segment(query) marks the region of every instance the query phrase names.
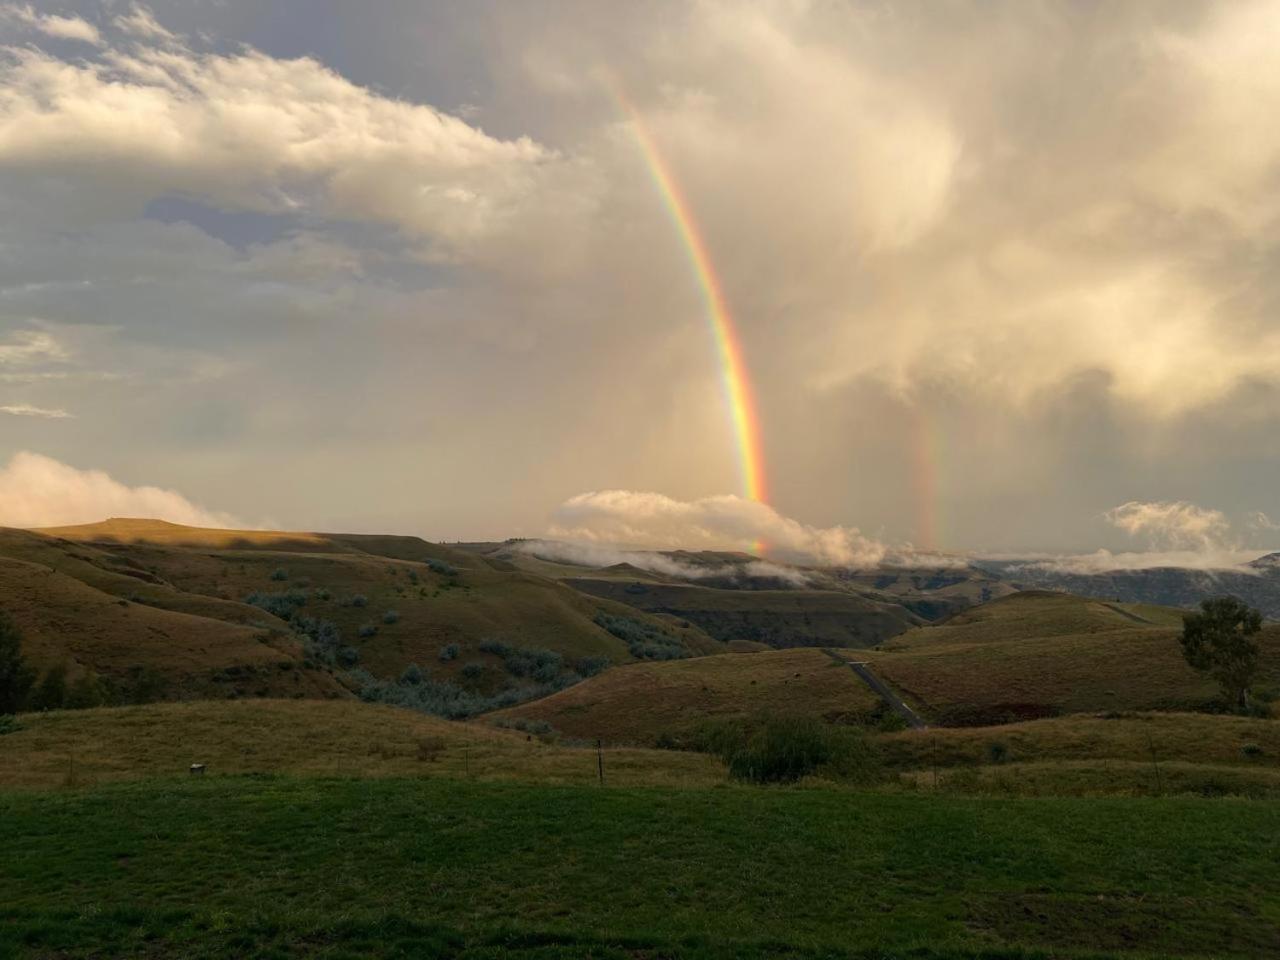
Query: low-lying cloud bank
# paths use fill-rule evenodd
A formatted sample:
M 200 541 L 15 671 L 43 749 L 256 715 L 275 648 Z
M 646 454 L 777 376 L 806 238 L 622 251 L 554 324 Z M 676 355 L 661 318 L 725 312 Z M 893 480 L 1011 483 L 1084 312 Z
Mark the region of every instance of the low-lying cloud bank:
M 152 486 L 130 487 L 115 480 L 103 471 L 78 469 L 46 456 L 25 451 L 17 453 L 0 471 L 0 526 L 31 528 L 95 522 L 111 517 L 136 517 L 160 519 L 185 525 L 224 528 L 243 528 L 244 524 L 229 514 L 204 509 L 177 492 Z
M 682 502 L 659 493 L 617 490 L 582 493 L 564 502 L 554 513 L 551 537 L 587 543 L 624 544 L 660 549 L 706 549 L 751 552 L 761 542 L 774 557 L 791 562 L 858 567 L 876 566 L 886 557 L 886 546 L 851 527 L 816 528 L 781 515 L 769 505 L 731 495 L 714 496 Z
M 699 564 L 683 562 L 677 557 L 665 553 L 626 549 L 595 543 L 570 542 L 555 540 L 526 540 L 515 548 L 521 552 L 542 559 L 597 569 L 626 564 L 641 570 L 687 580 L 715 579 L 766 578 L 781 580 L 798 587 L 808 585 L 811 578 L 799 569 L 762 560 L 751 560 L 741 563 Z
M 1183 501 L 1127 502 L 1103 514 L 1106 520 L 1135 539 L 1144 540 L 1150 549 L 1114 552 L 1105 548 L 1089 554 L 943 554 L 920 552 L 908 545 L 892 546 L 867 537 L 852 527 L 815 528 L 779 514 L 770 506 L 726 494 L 683 502 L 658 493 L 615 490 L 579 494 L 557 508 L 549 534 L 555 541 L 530 541 L 521 548 L 544 558 L 595 567 L 625 563 L 657 573 L 691 579 L 737 575 L 782 577 L 801 585 L 804 577 L 781 563 L 820 566 L 867 567 L 956 568 L 997 564 L 1004 568 L 1078 575 L 1172 567 L 1188 569 L 1257 572 L 1246 565 L 1268 551 L 1245 548 L 1225 513 Z M 778 563 L 761 562 L 725 567 L 686 564 L 670 556 L 643 550 L 726 550 L 752 552 L 759 542 Z M 1254 531 L 1277 529 L 1263 514 L 1255 514 L 1247 525 Z

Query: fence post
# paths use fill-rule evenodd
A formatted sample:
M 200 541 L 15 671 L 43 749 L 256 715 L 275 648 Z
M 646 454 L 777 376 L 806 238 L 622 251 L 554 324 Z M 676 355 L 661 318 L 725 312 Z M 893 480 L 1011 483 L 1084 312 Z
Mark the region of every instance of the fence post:
M 599 782 L 602 787 L 605 783 L 604 774 L 603 758 L 602 743 L 602 739 L 597 739 L 597 748 L 598 770 Z
M 1154 769 L 1156 774 L 1159 794 L 1163 795 L 1164 790 L 1162 774 L 1159 764 L 1153 740 L 1148 730 L 1147 736 Z

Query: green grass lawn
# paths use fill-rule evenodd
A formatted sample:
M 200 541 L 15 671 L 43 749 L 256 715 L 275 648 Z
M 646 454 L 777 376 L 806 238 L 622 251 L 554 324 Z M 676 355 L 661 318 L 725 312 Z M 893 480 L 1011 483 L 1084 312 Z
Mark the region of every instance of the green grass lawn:
M 1280 954 L 1280 805 L 1239 800 L 1153 799 L 990 799 L 798 789 L 624 789 L 422 780 L 358 780 L 228 777 L 196 781 L 151 781 L 78 791 L 0 793 L 0 956 L 67 957 L 309 956 L 623 957 L 890 957 L 1259 956 Z

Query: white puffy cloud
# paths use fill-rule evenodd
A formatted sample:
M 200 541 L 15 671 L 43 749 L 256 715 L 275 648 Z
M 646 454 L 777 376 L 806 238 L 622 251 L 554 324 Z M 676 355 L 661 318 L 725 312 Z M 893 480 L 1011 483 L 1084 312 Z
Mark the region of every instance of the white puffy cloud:
M 561 504 L 554 513 L 552 535 L 577 540 L 673 549 L 708 549 L 754 551 L 757 543 L 781 557 L 842 566 L 868 566 L 877 564 L 885 555 L 885 546 L 848 527 L 816 528 L 783 516 L 767 504 L 730 495 L 713 496 L 684 502 L 659 493 L 617 490 L 580 493 Z
M 8 19 L 17 22 L 48 36 L 61 39 L 75 40 L 95 45 L 102 43 L 100 33 L 95 26 L 80 17 L 37 13 L 30 4 L 0 4 L 0 20 Z
M 23 403 L 18 404 L 0 405 L 0 413 L 18 416 L 23 416 L 50 419 L 68 419 L 74 416 L 65 410 L 54 408 L 45 408 Z
M 1231 524 L 1225 514 L 1218 510 L 1202 508 L 1184 501 L 1146 502 L 1130 501 L 1107 512 L 1106 519 L 1113 525 L 1131 536 L 1145 536 L 1155 547 L 1171 550 L 1204 551 L 1221 551 L 1226 545 L 1230 537 Z
M 474 247 L 538 205 L 544 167 L 555 155 L 527 137 L 501 140 L 427 105 L 393 99 L 357 85 L 311 58 L 278 59 L 248 47 L 230 55 L 198 52 L 178 43 L 139 7 L 118 23 L 138 39 L 137 43 L 109 47 L 99 60 L 61 59 L 36 48 L 10 46 L 0 51 L 0 166 L 47 175 L 62 172 L 99 194 L 97 202 L 141 203 L 169 192 L 193 195 L 230 209 L 285 212 L 311 210 L 324 216 L 389 224 L 418 239 L 433 256 L 451 257 Z
M 81 470 L 46 456 L 26 451 L 14 455 L 0 471 L 0 526 L 31 528 L 95 522 L 114 517 L 155 518 L 186 525 L 225 528 L 238 528 L 244 526 L 230 515 L 201 508 L 176 491 L 150 486 L 127 487 L 100 470 Z

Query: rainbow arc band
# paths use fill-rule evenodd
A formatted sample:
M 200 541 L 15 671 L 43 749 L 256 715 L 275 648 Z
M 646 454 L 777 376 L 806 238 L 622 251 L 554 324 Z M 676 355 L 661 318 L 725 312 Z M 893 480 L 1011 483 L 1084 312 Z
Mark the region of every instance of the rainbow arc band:
M 650 174 L 684 246 L 703 297 L 707 319 L 715 342 L 726 403 L 730 416 L 737 449 L 742 494 L 746 499 L 766 503 L 768 494 L 759 420 L 754 395 L 743 354 L 742 343 L 706 244 L 688 201 L 638 111 L 615 83 L 611 83 L 613 95 L 629 119 Z M 765 544 L 757 542 L 755 551 L 763 552 Z

